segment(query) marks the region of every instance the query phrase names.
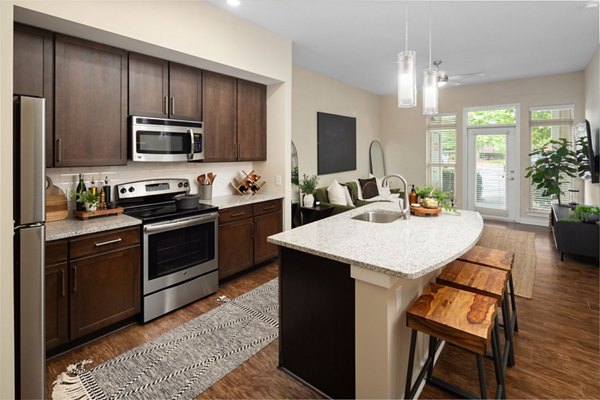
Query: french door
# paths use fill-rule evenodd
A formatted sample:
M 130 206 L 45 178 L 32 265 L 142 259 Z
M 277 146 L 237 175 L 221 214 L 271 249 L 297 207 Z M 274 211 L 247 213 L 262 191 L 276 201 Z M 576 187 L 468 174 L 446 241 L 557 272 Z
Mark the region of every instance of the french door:
M 485 127 L 481 128 L 467 128 L 467 201 L 468 209 L 480 212 L 484 217 L 511 220 L 516 220 L 518 201 L 518 174 L 516 174 L 515 133 L 515 127 Z

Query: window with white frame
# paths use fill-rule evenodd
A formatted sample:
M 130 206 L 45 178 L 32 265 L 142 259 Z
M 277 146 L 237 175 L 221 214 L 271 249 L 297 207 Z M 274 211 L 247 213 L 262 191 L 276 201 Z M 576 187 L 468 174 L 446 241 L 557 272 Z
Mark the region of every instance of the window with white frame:
M 456 114 L 441 114 L 429 117 L 427 120 L 427 149 L 428 153 L 427 164 L 427 185 L 434 186 L 450 194 L 452 198 L 455 198 L 456 166 L 457 143 L 456 134 Z
M 566 139 L 572 142 L 573 138 L 573 129 L 574 105 L 561 105 L 557 106 L 533 107 L 529 109 L 530 135 L 531 133 L 530 151 L 541 148 L 551 140 Z M 530 181 L 529 210 L 532 212 L 547 212 L 550 208 L 551 198 L 542 196 L 542 189 L 538 189 Z M 568 178 L 561 186 L 562 191 L 566 194 L 568 194 L 573 185 L 573 178 Z M 535 162 L 535 158 L 531 157 L 531 166 Z

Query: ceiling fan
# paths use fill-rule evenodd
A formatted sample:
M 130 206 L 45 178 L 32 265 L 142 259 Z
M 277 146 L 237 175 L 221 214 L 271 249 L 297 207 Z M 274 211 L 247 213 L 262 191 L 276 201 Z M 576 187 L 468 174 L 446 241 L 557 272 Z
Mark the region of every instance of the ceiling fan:
M 441 60 L 433 60 L 434 68 L 436 69 L 438 77 L 438 87 L 449 86 L 457 86 L 461 85 L 460 79 L 468 78 L 473 77 L 481 77 L 486 75 L 482 72 L 473 73 L 461 74 L 449 76 L 446 71 L 439 68 L 442 62 Z

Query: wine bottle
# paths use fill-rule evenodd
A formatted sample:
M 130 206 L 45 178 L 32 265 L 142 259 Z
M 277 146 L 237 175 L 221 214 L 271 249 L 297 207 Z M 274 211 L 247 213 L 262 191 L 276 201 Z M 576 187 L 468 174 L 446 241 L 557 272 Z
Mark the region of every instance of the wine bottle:
M 86 187 L 84 181 L 84 175 L 80 173 L 79 176 L 79 182 L 76 189 L 76 194 L 80 194 L 86 191 Z M 80 211 L 84 211 L 85 210 L 85 206 L 83 202 L 76 201 L 76 210 Z

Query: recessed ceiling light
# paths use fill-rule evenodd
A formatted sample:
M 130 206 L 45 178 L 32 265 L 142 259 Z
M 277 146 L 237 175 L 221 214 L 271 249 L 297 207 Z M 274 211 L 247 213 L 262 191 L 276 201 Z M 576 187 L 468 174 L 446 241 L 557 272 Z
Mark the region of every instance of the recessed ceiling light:
M 584 8 L 587 9 L 597 8 L 599 4 L 598 3 L 597 1 L 589 1 L 589 2 L 585 4 Z
M 229 4 L 231 6 L 239 6 L 240 4 L 240 0 L 227 0 L 227 4 Z

